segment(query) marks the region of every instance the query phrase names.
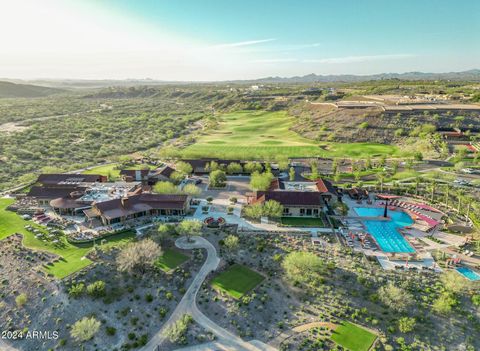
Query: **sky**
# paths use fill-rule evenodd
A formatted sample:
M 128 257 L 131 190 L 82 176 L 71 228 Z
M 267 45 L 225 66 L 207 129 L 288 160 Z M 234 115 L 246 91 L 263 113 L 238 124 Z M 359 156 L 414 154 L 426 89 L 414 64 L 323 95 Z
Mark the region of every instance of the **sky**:
M 404 0 L 400 1 L 366 0 L 107 0 L 0 0 L 0 77 L 27 79 L 43 78 L 108 79 L 145 79 L 199 81 L 250 79 L 272 76 L 286 77 L 310 74 L 371 74 L 391 72 L 448 72 L 480 68 L 480 0 Z

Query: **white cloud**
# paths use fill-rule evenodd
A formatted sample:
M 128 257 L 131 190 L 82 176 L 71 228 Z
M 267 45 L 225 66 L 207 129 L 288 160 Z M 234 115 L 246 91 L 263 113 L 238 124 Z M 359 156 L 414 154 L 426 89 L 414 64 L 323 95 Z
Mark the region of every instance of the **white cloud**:
M 208 39 L 203 41 L 193 37 L 183 37 L 163 27 L 161 23 L 149 24 L 141 19 L 119 14 L 108 8 L 90 2 L 55 0 L 0 0 L 0 32 L 2 36 L 0 43 L 0 77 L 23 78 L 74 78 L 97 79 L 149 78 L 167 80 L 206 80 L 249 79 L 272 75 L 293 75 L 316 72 L 356 70 L 361 65 L 339 65 L 375 61 L 375 69 L 383 64 L 389 70 L 388 62 L 414 56 L 404 54 L 363 56 L 352 56 L 331 58 L 309 59 L 321 43 L 308 43 L 288 44 L 274 38 L 267 38 L 226 43 L 212 46 Z
M 161 24 L 150 25 L 130 17 L 122 16 L 111 11 L 107 12 L 98 6 L 92 8 L 80 2 L 66 2 L 59 0 L 28 0 L 8 1 L 0 0 L 0 32 L 2 36 L 0 43 L 0 77 L 25 78 L 85 78 L 90 79 L 144 77 L 169 80 L 190 80 L 223 79 L 225 74 L 234 76 L 246 68 L 242 63 L 247 62 L 245 55 L 232 52 L 232 48 L 260 44 L 274 39 L 255 40 L 228 44 L 213 50 L 205 46 L 205 42 L 197 41 L 193 38 L 185 38 L 162 28 Z

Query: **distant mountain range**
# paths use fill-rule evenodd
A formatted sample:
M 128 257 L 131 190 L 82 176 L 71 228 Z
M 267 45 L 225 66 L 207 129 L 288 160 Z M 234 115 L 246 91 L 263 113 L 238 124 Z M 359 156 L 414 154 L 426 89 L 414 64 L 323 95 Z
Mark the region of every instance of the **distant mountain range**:
M 401 73 L 386 73 L 370 75 L 321 75 L 311 74 L 303 76 L 287 77 L 270 77 L 253 80 L 253 82 L 264 83 L 279 83 L 283 82 L 288 83 L 303 83 L 326 82 L 359 82 L 373 80 L 386 80 L 390 79 L 409 80 L 443 80 L 466 81 L 480 81 L 480 69 L 473 69 L 466 71 L 459 72 L 437 73 L 411 72 Z
M 87 89 L 96 88 L 102 88 L 112 86 L 141 86 L 175 84 L 208 83 L 254 84 L 277 83 L 311 83 L 320 82 L 324 83 L 335 82 L 360 82 L 374 80 L 389 80 L 393 79 L 404 80 L 436 80 L 469 81 L 480 82 L 480 69 L 466 70 L 468 71 L 440 73 L 411 72 L 401 73 L 385 73 L 370 75 L 324 75 L 310 74 L 302 76 L 286 77 L 268 77 L 250 80 L 235 80 L 219 82 L 209 82 L 167 81 L 148 79 L 136 79 L 114 80 L 110 79 L 102 80 L 66 79 L 43 79 L 27 80 L 0 78 L 0 98 L 5 97 L 33 97 L 46 96 L 61 92 L 65 89 L 74 89 L 83 88 Z

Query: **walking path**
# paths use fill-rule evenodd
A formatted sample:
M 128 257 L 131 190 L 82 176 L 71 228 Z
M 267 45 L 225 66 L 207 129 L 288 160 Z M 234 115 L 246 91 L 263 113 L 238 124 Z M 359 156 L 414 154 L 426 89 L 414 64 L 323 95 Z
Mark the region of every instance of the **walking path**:
M 140 351 L 156 351 L 161 349 L 159 345 L 166 340 L 166 330 L 185 314 L 191 315 L 196 322 L 208 331 L 212 332 L 219 340 L 218 342 L 210 343 L 206 347 L 213 347 L 214 344 L 222 345 L 223 349 L 228 350 L 251 351 L 276 350 L 258 341 L 247 342 L 218 325 L 202 313 L 198 308 L 196 302 L 196 296 L 203 282 L 209 273 L 217 269 L 220 261 L 215 248 L 212 244 L 202 237 L 195 237 L 189 242 L 184 236 L 175 242 L 176 246 L 182 249 L 207 249 L 207 259 L 183 297 L 172 314 L 167 321 L 162 327 Z M 190 350 L 210 350 L 200 345 L 194 347 Z M 219 348 L 210 348 L 211 351 Z
M 334 330 L 338 325 L 330 322 L 310 322 L 293 328 L 285 331 L 280 334 L 274 339 L 270 343 L 278 347 L 285 341 L 298 333 L 302 333 L 313 328 L 319 327 L 323 327 Z

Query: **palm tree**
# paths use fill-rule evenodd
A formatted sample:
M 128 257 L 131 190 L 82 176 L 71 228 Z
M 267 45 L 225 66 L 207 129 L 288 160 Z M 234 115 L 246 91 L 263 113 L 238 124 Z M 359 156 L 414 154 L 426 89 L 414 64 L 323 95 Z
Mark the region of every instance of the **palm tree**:
M 393 183 L 393 187 L 396 194 L 399 194 L 399 186 L 400 186 L 398 181 L 396 181 Z
M 353 173 L 355 181 L 358 182 L 361 178 L 361 173 L 358 171 L 356 171 Z
M 415 179 L 415 195 L 418 196 L 419 184 L 420 186 L 421 181 L 421 177 L 417 176 Z
M 378 182 L 379 180 L 380 186 L 380 191 L 383 192 L 383 185 L 385 178 L 385 174 L 383 173 L 377 173 L 376 175 Z
M 469 218 L 469 215 L 471 207 L 471 201 L 469 200 L 466 201 L 468 202 L 466 216 L 467 222 Z
M 433 179 L 431 185 L 431 202 L 433 203 L 435 193 L 435 189 L 437 182 L 435 179 Z
M 457 193 L 457 197 L 458 201 L 457 211 L 460 212 L 460 208 L 461 204 L 462 201 L 464 196 L 463 197 L 464 193 L 463 195 L 463 190 L 459 189 Z
M 449 194 L 449 184 L 446 184 L 445 189 L 445 204 L 448 208 Z

